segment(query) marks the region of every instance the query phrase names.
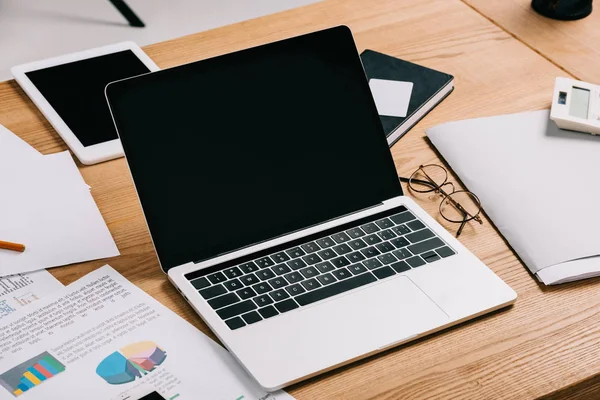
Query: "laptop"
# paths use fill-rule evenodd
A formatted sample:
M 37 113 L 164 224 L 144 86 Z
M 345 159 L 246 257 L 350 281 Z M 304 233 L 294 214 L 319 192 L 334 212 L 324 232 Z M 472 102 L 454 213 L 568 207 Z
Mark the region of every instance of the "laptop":
M 272 391 L 513 303 L 517 294 L 408 197 L 404 195 L 369 86 L 350 29 L 341 26 L 109 84 L 105 92 L 162 270 L 213 332 L 264 389 Z

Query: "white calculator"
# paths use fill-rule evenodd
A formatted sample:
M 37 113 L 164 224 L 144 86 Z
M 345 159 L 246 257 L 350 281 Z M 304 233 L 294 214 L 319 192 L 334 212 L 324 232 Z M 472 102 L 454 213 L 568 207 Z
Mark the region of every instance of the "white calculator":
M 557 124 L 558 128 L 600 135 L 600 85 L 596 85 L 571 79 L 558 77 L 560 78 L 556 78 L 550 118 Z

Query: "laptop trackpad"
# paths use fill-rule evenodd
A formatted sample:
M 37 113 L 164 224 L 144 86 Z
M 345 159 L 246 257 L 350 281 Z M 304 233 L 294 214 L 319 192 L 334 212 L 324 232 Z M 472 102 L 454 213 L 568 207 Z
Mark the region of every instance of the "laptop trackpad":
M 361 336 L 359 332 L 363 332 L 367 337 L 355 339 L 369 344 L 370 349 L 378 349 L 387 347 L 443 325 L 449 321 L 447 314 L 435 303 L 414 283 L 406 276 L 397 276 L 385 280 L 376 285 L 357 291 L 322 304 L 327 307 L 327 314 L 331 317 L 326 321 L 320 320 L 321 327 L 330 324 L 337 327 L 344 326 L 344 330 Z

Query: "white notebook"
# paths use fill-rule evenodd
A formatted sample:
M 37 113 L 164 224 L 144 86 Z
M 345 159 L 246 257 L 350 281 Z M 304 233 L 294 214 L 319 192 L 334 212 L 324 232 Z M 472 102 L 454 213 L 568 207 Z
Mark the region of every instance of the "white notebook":
M 446 123 L 427 130 L 427 136 L 466 186 L 480 197 L 484 210 L 529 269 L 545 284 L 557 284 L 600 275 L 600 176 L 600 137 L 582 133 L 560 130 L 549 118 L 549 110 L 538 111 Z

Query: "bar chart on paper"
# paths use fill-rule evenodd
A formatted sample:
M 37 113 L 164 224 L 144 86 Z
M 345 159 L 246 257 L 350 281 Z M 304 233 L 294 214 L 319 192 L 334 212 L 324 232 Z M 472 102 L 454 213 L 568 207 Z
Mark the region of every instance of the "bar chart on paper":
M 43 270 L 37 272 L 0 277 L 0 319 L 3 317 L 16 311 L 20 308 L 38 300 L 47 294 L 64 286 L 52 276 L 49 272 Z
M 16 366 L 0 375 L 0 385 L 17 397 L 37 386 L 65 370 L 65 366 L 47 352 L 44 352 L 39 355 L 28 360 Z

